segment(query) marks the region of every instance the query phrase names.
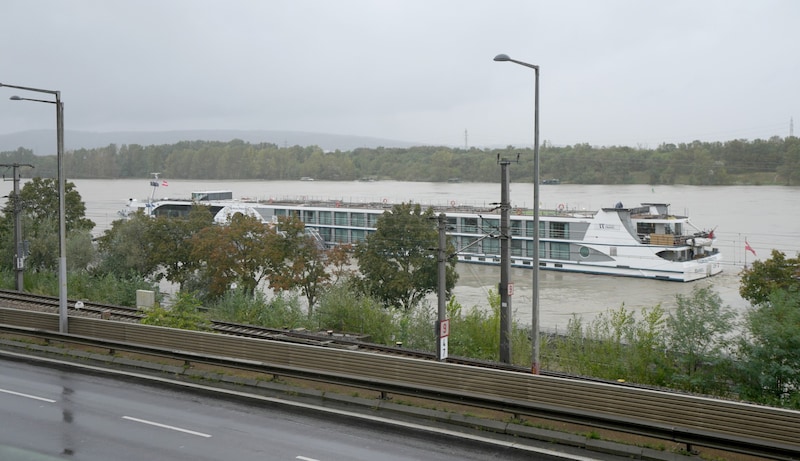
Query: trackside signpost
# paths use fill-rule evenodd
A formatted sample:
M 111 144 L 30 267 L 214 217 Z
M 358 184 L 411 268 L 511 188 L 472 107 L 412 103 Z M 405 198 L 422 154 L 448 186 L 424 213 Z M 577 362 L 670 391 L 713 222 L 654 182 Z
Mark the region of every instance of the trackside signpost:
M 446 359 L 448 356 L 448 340 L 450 328 L 449 323 L 449 319 L 445 319 L 437 322 L 438 344 L 437 355 L 437 359 L 441 361 Z

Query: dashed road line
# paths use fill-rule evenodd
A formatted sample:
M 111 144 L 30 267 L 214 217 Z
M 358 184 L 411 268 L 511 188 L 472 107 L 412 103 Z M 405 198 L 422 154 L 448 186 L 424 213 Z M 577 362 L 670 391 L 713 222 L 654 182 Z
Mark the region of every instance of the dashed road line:
M 202 437 L 208 438 L 212 437 L 211 435 L 182 428 L 159 423 L 142 419 L 132 417 L 128 416 L 122 416 L 122 419 L 149 425 L 162 428 L 185 433 Z
M 0 389 L 0 392 L 8 394 L 36 400 L 42 401 L 50 403 L 54 403 L 57 401 L 50 399 L 36 396 L 28 394 L 21 393 L 9 390 L 4 389 Z

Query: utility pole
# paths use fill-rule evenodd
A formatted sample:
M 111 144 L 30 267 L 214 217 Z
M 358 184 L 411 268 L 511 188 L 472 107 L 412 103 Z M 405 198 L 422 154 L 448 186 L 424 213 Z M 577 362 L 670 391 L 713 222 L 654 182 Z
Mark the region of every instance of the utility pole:
M 446 233 L 447 225 L 446 215 L 443 213 L 438 214 L 438 249 L 437 253 L 438 271 L 438 311 L 436 327 L 437 341 L 437 359 L 440 361 L 446 360 L 448 353 L 449 319 L 447 319 L 446 304 L 446 290 L 447 252 L 447 237 Z
M 15 289 L 18 291 L 24 291 L 24 265 L 26 254 L 25 246 L 23 242 L 21 210 L 22 206 L 19 196 L 20 195 L 19 184 L 20 180 L 19 173 L 19 167 L 27 167 L 34 168 L 33 165 L 13 163 L 15 164 L 2 164 L 0 167 L 12 168 L 13 179 L 13 195 L 11 198 L 13 207 L 14 221 L 14 238 L 15 246 L 13 266 L 15 273 Z
M 510 212 L 511 206 L 509 197 L 510 183 L 508 168 L 511 162 L 505 159 L 500 160 L 498 155 L 498 161 L 501 167 L 501 196 L 500 209 L 501 213 L 500 226 L 500 235 L 501 275 L 498 289 L 500 296 L 500 362 L 505 363 L 511 363 L 511 345 L 512 315 L 512 303 L 513 285 L 510 281 L 511 260 L 510 255 Z

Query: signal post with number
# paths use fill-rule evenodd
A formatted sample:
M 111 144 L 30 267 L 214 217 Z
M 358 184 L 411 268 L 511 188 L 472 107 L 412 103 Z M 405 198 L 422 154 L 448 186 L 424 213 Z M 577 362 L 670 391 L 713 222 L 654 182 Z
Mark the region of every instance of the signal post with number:
M 438 346 L 437 351 L 437 359 L 441 361 L 445 360 L 448 356 L 448 340 L 450 328 L 449 319 L 445 319 L 441 321 L 437 321 Z

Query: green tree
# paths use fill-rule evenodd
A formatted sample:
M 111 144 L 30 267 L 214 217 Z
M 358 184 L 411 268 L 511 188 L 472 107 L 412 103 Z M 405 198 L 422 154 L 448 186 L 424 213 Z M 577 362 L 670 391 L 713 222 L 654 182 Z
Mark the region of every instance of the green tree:
M 59 253 L 59 203 L 58 184 L 55 179 L 34 178 L 23 186 L 18 197 L 11 193 L 3 209 L 3 215 L 0 221 L 0 233 L 3 237 L 3 254 L 8 256 L 3 259 L 2 265 L 11 265 L 14 252 L 13 232 L 14 224 L 14 206 L 18 204 L 23 225 L 23 239 L 29 242 L 29 254 L 25 264 L 30 269 L 57 270 Z M 65 186 L 65 216 L 67 252 L 67 260 L 71 270 L 85 269 L 87 264 L 91 263 L 94 258 L 94 250 L 88 243 L 91 239 L 90 232 L 95 223 L 85 217 L 85 205 L 73 183 L 67 182 Z
M 280 251 L 282 255 L 273 252 L 276 262 L 280 259 L 280 266 L 271 268 L 270 285 L 273 289 L 284 290 L 299 289 L 306 298 L 308 303 L 308 317 L 312 318 L 314 307 L 321 294 L 330 283 L 331 275 L 328 270 L 328 266 L 337 260 L 327 258 L 328 251 L 323 241 L 306 232 L 304 223 L 298 217 L 280 218 L 278 226 L 281 241 L 273 240 L 274 248 Z
M 800 138 L 794 137 L 786 139 L 786 151 L 783 157 L 783 161 L 777 170 L 784 180 L 786 185 L 793 186 L 800 184 Z
M 95 272 L 103 274 L 113 274 L 117 276 L 125 277 L 134 274 L 147 277 L 156 272 L 158 265 L 150 255 L 154 243 L 148 239 L 150 225 L 153 224 L 153 219 L 140 211 L 125 219 L 114 220 L 111 224 L 111 228 L 107 230 L 97 239 L 99 256 Z
M 776 289 L 769 296 L 767 301 L 747 312 L 745 323 L 745 335 L 741 338 L 737 363 L 740 373 L 735 381 L 738 385 L 739 394 L 743 398 L 761 403 L 800 408 L 800 291 L 793 289 Z
M 800 257 L 786 258 L 785 254 L 777 250 L 772 250 L 771 258 L 763 261 L 754 261 L 751 267 L 742 273 L 740 288 L 740 295 L 745 299 L 756 305 L 766 302 L 774 291 L 781 289 L 790 290 L 800 290 Z
M 680 388 L 697 392 L 718 394 L 727 392 L 727 385 L 723 378 L 730 364 L 728 357 L 729 336 L 733 329 L 736 315 L 730 306 L 723 305 L 720 296 L 709 287 L 694 287 L 691 296 L 676 295 L 677 307 L 667 318 L 668 347 L 676 365 L 676 374 L 673 378 L 673 384 Z
M 145 243 L 147 247 L 148 264 L 159 268 L 155 278 L 159 279 L 163 278 L 174 283 L 178 283 L 183 290 L 188 282 L 196 281 L 196 273 L 198 269 L 198 263 L 192 255 L 195 236 L 205 229 L 213 227 L 213 216 L 207 206 L 197 205 L 192 207 L 186 219 L 160 216 L 150 220 L 146 227 Z
M 437 223 L 432 207 L 423 212 L 420 204 L 404 204 L 393 205 L 392 210 L 386 212 L 378 219 L 375 232 L 367 236 L 366 240 L 355 247 L 355 254 L 362 277 L 359 281 L 365 292 L 378 299 L 387 307 L 398 307 L 407 310 L 418 304 L 426 295 L 437 289 L 438 275 L 436 252 L 438 245 Z M 446 284 L 446 291 L 449 297 L 458 277 L 455 267 L 455 258 L 450 258 L 447 263 Z M 455 254 L 454 247 L 448 238 L 447 254 Z
M 192 238 L 191 257 L 197 263 L 202 275 L 201 279 L 207 281 L 207 293 L 211 299 L 219 298 L 235 282 L 251 297 L 261 282 L 267 280 L 275 267 L 279 267 L 283 260 L 282 239 L 272 227 L 262 223 L 260 219 L 236 213 L 232 216 L 229 223 L 223 226 L 211 226 L 203 229 Z
M 59 204 L 58 181 L 52 178 L 43 178 L 37 177 L 26 183 L 20 191 L 19 198 L 22 212 L 32 219 L 33 230 L 43 223 L 52 223 L 53 217 L 57 217 L 59 212 Z M 80 195 L 76 189 L 74 183 L 67 181 L 65 185 L 65 223 L 67 232 L 74 230 L 82 230 L 91 231 L 96 224 L 85 217 L 86 207 Z M 9 200 L 3 210 L 5 215 L 13 215 L 13 207 L 12 200 Z

